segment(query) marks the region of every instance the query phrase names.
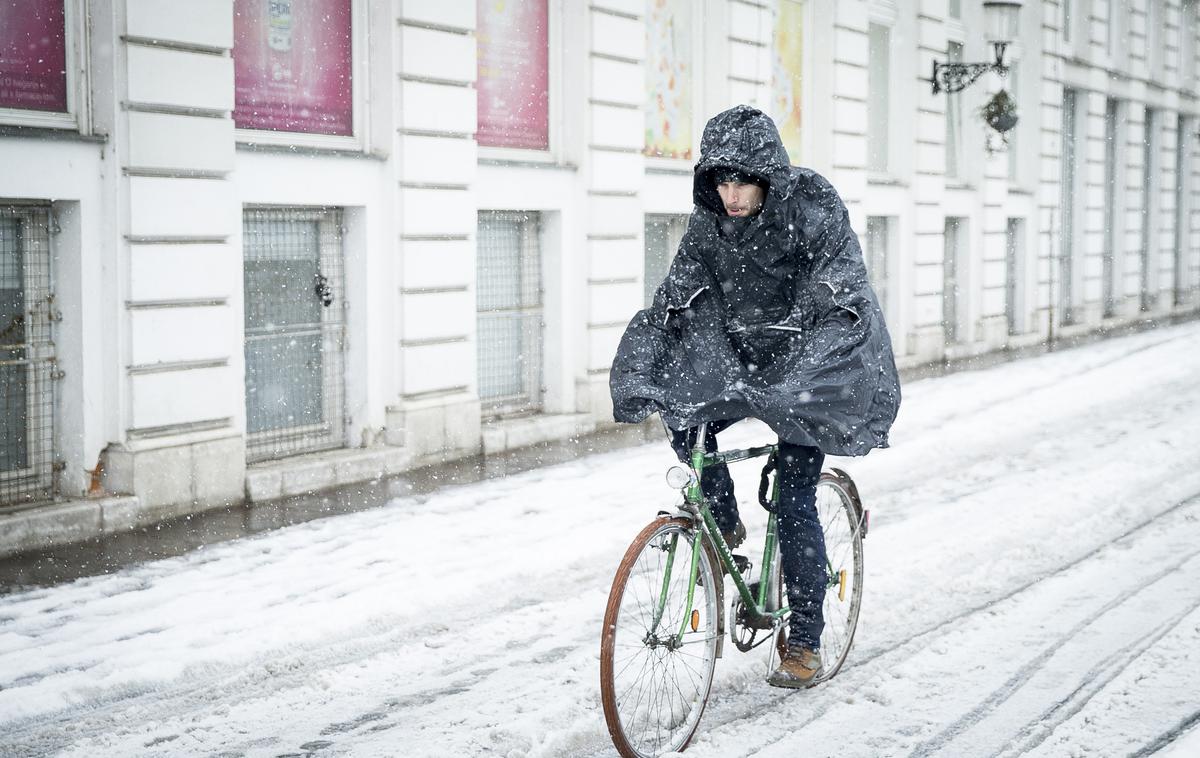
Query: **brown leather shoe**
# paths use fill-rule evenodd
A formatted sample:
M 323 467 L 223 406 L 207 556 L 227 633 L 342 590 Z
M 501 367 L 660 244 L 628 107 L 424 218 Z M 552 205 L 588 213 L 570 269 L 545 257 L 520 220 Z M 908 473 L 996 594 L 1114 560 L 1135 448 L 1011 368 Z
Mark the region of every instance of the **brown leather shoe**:
M 822 665 L 819 652 L 806 648 L 789 649 L 779 666 L 768 678 L 768 684 L 778 687 L 798 689 L 810 686 L 821 672 Z

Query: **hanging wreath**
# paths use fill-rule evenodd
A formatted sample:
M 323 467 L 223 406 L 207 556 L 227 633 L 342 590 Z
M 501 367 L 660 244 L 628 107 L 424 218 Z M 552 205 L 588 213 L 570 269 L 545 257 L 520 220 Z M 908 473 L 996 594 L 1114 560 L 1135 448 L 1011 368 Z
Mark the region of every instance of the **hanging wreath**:
M 1016 103 L 1006 90 L 1000 90 L 982 107 L 982 115 L 988 126 L 1003 136 L 1019 122 Z

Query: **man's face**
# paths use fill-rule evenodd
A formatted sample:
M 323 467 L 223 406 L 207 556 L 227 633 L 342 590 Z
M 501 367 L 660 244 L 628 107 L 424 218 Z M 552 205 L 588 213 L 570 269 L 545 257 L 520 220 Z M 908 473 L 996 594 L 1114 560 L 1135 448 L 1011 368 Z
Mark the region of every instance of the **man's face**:
M 764 195 L 764 190 L 759 184 L 733 181 L 718 182 L 717 189 L 728 216 L 747 217 L 755 215 L 761 211 Z

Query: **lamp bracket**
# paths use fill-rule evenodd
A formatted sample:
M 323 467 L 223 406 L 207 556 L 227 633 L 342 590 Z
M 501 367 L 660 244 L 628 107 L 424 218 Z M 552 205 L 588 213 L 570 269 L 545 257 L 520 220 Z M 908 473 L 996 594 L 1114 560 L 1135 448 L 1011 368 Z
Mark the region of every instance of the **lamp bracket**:
M 987 63 L 944 63 L 933 60 L 933 74 L 930 80 L 935 95 L 941 92 L 956 93 L 968 87 L 988 71 L 995 71 L 1002 76 L 1007 75 L 1009 68 L 1004 62 L 1004 54 L 1008 43 L 1002 42 L 993 43 L 995 51 L 995 61 Z

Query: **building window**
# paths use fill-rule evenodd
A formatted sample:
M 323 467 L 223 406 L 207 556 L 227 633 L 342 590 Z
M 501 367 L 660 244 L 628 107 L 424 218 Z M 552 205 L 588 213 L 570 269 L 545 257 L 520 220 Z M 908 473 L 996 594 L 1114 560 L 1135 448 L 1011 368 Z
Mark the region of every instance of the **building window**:
M 1108 24 L 1109 32 L 1109 48 L 1115 66 L 1123 66 L 1127 63 L 1130 50 L 1129 29 L 1131 10 L 1127 0 L 1109 0 L 1110 4 L 1109 20 Z
M 1185 89 L 1194 90 L 1196 83 L 1196 46 L 1198 7 L 1200 7 L 1198 0 L 1184 0 L 1182 8 L 1180 30 L 1180 42 L 1179 46 L 1181 59 L 1180 67 L 1182 84 Z
M 867 104 L 868 118 L 867 132 L 868 156 L 868 170 L 885 173 L 889 167 L 889 82 L 890 60 L 890 29 L 884 25 L 871 23 L 869 29 L 868 100 Z
M 485 416 L 499 416 L 540 410 L 542 406 L 544 320 L 540 252 L 540 217 L 537 213 L 480 211 L 478 218 L 477 263 L 477 333 L 478 391 Z
M 51 499 L 54 494 L 54 343 L 51 332 L 51 307 L 53 302 L 50 281 L 49 208 L 32 206 L 0 206 L 0 506 Z
M 19 4 L 7 3 L 0 7 L 0 108 L 66 113 L 68 109 L 67 52 L 64 0 L 27 0 Z
M 499 3 L 480 0 L 477 5 L 477 115 L 478 123 L 476 139 L 481 146 L 546 150 L 550 147 L 549 122 L 549 10 L 547 0 Z
M 960 174 L 962 139 L 962 128 L 963 122 L 961 93 L 951 93 L 946 96 L 946 128 L 945 151 L 946 176 L 950 178 L 958 178 Z M 948 60 L 953 63 L 963 63 L 963 44 L 958 42 L 950 42 L 948 46 Z
M 882 312 L 887 315 L 890 296 L 890 281 L 889 270 L 891 263 L 891 218 L 882 216 L 872 216 L 867 218 L 866 235 L 866 245 L 864 260 L 870 282 L 878 300 Z
M 1117 242 L 1116 221 L 1118 213 L 1117 203 L 1119 195 L 1117 188 L 1120 177 L 1118 166 L 1118 145 L 1121 135 L 1118 126 L 1119 102 L 1112 98 L 1106 100 L 1105 123 L 1104 200 L 1104 246 L 1102 260 L 1102 316 L 1107 317 L 1113 316 L 1116 309 L 1116 260 Z
M 293 0 L 234 0 L 234 48 L 235 105 L 233 117 L 236 128 L 320 135 L 350 136 L 354 134 L 354 99 L 352 9 L 351 0 L 310 0 L 304 3 Z
M 1115 44 L 1116 20 L 1115 15 L 1118 11 L 1118 3 L 1113 0 L 1105 0 L 1106 9 L 1105 42 L 1105 52 L 1112 57 L 1115 53 L 1114 42 Z
M 656 291 L 667 275 L 671 261 L 686 230 L 688 215 L 647 215 L 645 219 L 644 238 L 645 245 L 644 268 L 644 302 L 647 307 L 652 303 Z
M 1025 220 L 1021 218 L 1008 218 L 1006 227 L 1005 250 L 1006 273 L 1005 301 L 1008 335 L 1020 335 L 1026 330 L 1025 319 L 1025 294 L 1023 284 L 1025 276 L 1024 234 Z
M 1175 193 L 1173 276 L 1174 296 L 1174 305 L 1180 305 L 1187 302 L 1187 289 L 1189 285 L 1187 273 L 1187 263 L 1189 255 L 1189 236 L 1188 232 L 1190 212 L 1191 182 L 1188 145 L 1189 141 L 1191 120 L 1183 114 L 1178 114 L 1177 121 L 1174 194 Z
M 1089 28 L 1091 12 L 1089 0 L 1063 0 L 1062 33 L 1064 42 L 1069 46 L 1073 46 L 1076 56 L 1087 56 L 1090 43 L 1090 32 Z
M 964 328 L 965 308 L 969 300 L 963 296 L 963 280 L 966 273 L 967 237 L 967 222 L 966 218 L 946 217 L 944 229 L 943 285 L 943 320 L 944 340 L 947 345 L 957 344 L 968 337 Z
M 1078 172 L 1077 125 L 1077 92 L 1068 88 L 1063 91 L 1061 132 L 1062 138 L 1060 202 L 1062 218 L 1060 239 L 1061 243 L 1059 269 L 1059 304 L 1063 324 L 1074 323 L 1073 285 L 1076 224 L 1075 206 L 1078 194 L 1076 190 Z
M 1159 207 L 1154 180 L 1158 167 L 1158 114 L 1153 108 L 1147 107 L 1144 112 L 1144 126 L 1142 180 L 1142 196 L 1143 204 L 1140 259 L 1140 309 L 1145 312 L 1153 308 L 1156 302 L 1154 267 L 1154 236 L 1158 226 L 1154 219 Z
M 1019 154 L 1019 135 L 1023 128 L 1022 122 L 1018 121 L 1017 125 L 1007 133 L 1007 177 L 1012 183 L 1017 183 L 1020 177 Z M 1015 59 L 1011 62 L 1007 80 L 1007 88 L 1011 97 L 1017 104 L 1020 112 L 1020 96 L 1019 92 L 1020 78 L 1020 59 Z
M 246 209 L 243 220 L 245 377 L 247 432 L 247 457 L 250 462 L 344 446 L 344 285 L 340 211 L 315 209 Z
M 87 68 L 79 62 L 86 59 L 87 13 L 81 13 L 85 4 L 72 0 L 22 0 L 18 2 L 0 3 L 0 124 L 90 131 L 87 115 Z
M 646 20 L 647 61 L 645 66 L 647 102 L 645 112 L 646 143 L 643 150 L 647 156 L 678 159 L 690 159 L 692 155 L 692 125 L 694 80 L 692 72 L 692 3 L 688 0 L 666 0 L 649 4 Z
M 802 95 L 804 79 L 804 23 L 805 5 L 801 0 L 782 0 L 778 5 L 773 44 L 773 61 L 771 79 L 772 106 L 771 112 L 780 133 L 781 139 L 793 165 L 799 164 L 801 157 L 802 131 Z
M 1149 77 L 1154 80 L 1163 81 L 1163 36 L 1164 16 L 1162 0 L 1148 0 L 1146 27 L 1146 59 Z
M 948 0 L 948 14 L 951 19 L 962 19 L 962 4 L 961 0 Z

